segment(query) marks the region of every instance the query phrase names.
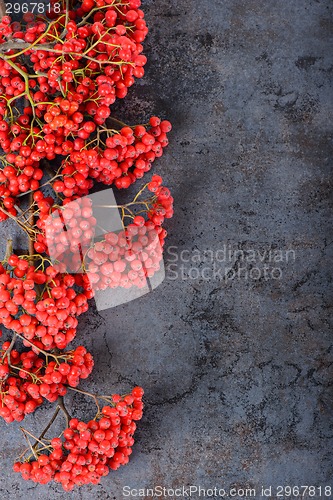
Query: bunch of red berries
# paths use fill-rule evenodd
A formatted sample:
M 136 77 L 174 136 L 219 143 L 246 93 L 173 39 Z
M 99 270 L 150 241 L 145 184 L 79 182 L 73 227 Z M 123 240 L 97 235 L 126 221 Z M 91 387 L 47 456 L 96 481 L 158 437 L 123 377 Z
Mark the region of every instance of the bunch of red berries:
M 141 288 L 147 286 L 146 277 L 150 278 L 160 269 L 163 253 L 163 246 L 167 232 L 161 226 L 165 218 L 171 217 L 173 200 L 168 189 L 161 185 L 162 179 L 158 176 L 153 176 L 153 181 L 148 184 L 148 189 L 156 194 L 150 201 L 150 207 L 147 220 L 141 215 L 134 216 L 133 223 L 129 224 L 124 231 L 117 234 L 113 232 L 107 233 L 102 241 L 96 242 L 86 255 L 85 264 L 86 274 L 77 282 L 88 289 L 99 290 L 118 287 L 127 288 L 134 286 Z
M 142 178 L 144 174 L 150 170 L 155 159 L 162 156 L 163 150 L 168 144 L 166 133 L 171 130 L 171 124 L 167 121 L 162 121 L 156 117 L 152 117 L 149 124 L 150 128 L 140 125 L 133 128 L 128 127 L 124 127 L 118 132 L 108 132 L 105 142 L 105 147 L 100 147 L 98 153 L 93 158 L 89 165 L 89 176 L 102 183 L 108 185 L 114 184 L 118 189 L 127 188 L 138 179 Z
M 10 342 L 5 342 L 0 351 L 0 391 L 2 396 L 0 404 L 0 416 L 8 423 L 15 421 L 22 421 L 26 414 L 34 412 L 36 408 L 42 404 L 43 399 L 39 394 L 37 397 L 29 392 L 29 387 L 32 382 L 39 379 L 39 374 L 44 365 L 44 360 L 32 350 L 20 353 L 15 349 L 9 350 L 10 346 Z
M 65 157 L 54 186 L 56 192 L 63 192 L 67 196 L 87 194 L 92 185 L 87 176 L 109 185 L 116 181 L 117 188 L 125 188 L 149 170 L 154 159 L 162 155 L 162 150 L 168 143 L 166 134 L 171 128 L 170 124 L 155 117 L 151 119 L 149 132 L 144 126 L 137 126 L 134 131 L 129 127 L 123 127 L 120 133 L 114 134 L 114 130 L 102 128 L 107 137 L 105 143 L 97 132 L 97 127 L 102 126 L 111 114 L 110 107 L 116 99 L 125 97 L 135 78 L 142 78 L 146 61 L 141 44 L 148 32 L 139 1 L 99 2 L 83 2 L 81 7 L 65 13 L 66 4 L 62 1 L 64 10 L 55 15 L 50 23 L 38 18 L 32 19 L 30 13 L 24 15 L 21 28 L 6 15 L 0 24 L 0 45 L 13 38 L 24 40 L 29 46 L 20 50 L 9 49 L 0 64 L 0 114 L 6 119 L 0 120 L 0 144 L 6 155 L 5 159 L 6 165 L 2 174 L 4 199 L 17 196 L 30 190 L 36 190 L 43 175 L 40 165 L 42 159 L 52 160 L 58 155 Z M 15 102 L 24 96 L 28 101 L 21 116 L 17 116 Z M 15 215 L 10 199 L 3 208 L 8 208 Z M 94 148 L 90 147 L 92 134 L 96 135 Z M 77 169 L 78 163 L 87 165 L 83 170 Z M 90 12 L 88 19 L 83 23 L 82 17 Z M 8 217 L 7 210 L 3 210 L 2 218 Z M 22 55 L 27 61 L 26 67 L 21 61 Z M 28 74 L 32 65 L 34 75 Z
M 77 250 L 81 246 L 81 252 L 85 253 L 89 248 L 94 237 L 95 232 L 96 220 L 93 214 L 92 200 L 88 197 L 84 197 L 73 200 L 65 199 L 62 206 L 54 206 L 51 208 L 52 202 L 47 203 L 45 198 L 41 198 L 38 204 L 41 213 L 37 223 L 38 228 L 42 230 L 35 245 L 35 249 L 41 249 L 53 257 L 63 264 L 56 264 L 57 269 L 69 269 L 74 272 L 81 268 L 81 258 Z
M 100 290 L 119 287 L 128 288 L 135 286 L 139 288 L 146 286 L 146 277 L 150 277 L 159 269 L 162 258 L 162 249 L 159 238 L 154 225 L 146 221 L 142 227 L 135 224 L 131 224 L 127 226 L 126 230 L 119 233 L 109 233 L 105 235 L 105 239 L 96 243 L 87 253 L 86 264 L 87 273 L 82 277 L 83 285 L 87 283 L 92 286 L 92 290 Z
M 153 162 L 163 154 L 171 127 L 171 123 L 154 116 L 145 124 L 130 126 L 113 117 L 112 106 L 117 99 L 125 97 L 137 78 L 142 78 L 147 60 L 143 53 L 143 42 L 148 32 L 140 0 L 51 0 L 51 11 L 47 16 L 25 13 L 20 23 L 5 15 L 0 21 L 0 147 L 2 151 L 0 174 L 0 220 L 12 219 L 29 237 L 29 255 L 15 254 L 9 244 L 4 260 L 0 264 L 0 324 L 11 332 L 11 341 L 4 342 L 0 355 L 0 415 L 6 422 L 21 421 L 46 400 L 56 404 L 56 412 L 50 423 L 34 444 L 30 443 L 31 433 L 23 429 L 29 444 L 28 455 L 13 468 L 25 478 L 43 484 L 53 481 L 60 483 L 67 492 L 82 484 L 96 484 L 109 472 L 128 462 L 134 441 L 135 421 L 141 419 L 143 390 L 137 386 L 130 395 L 96 396 L 78 389 L 78 384 L 91 374 L 94 363 L 91 354 L 82 346 L 70 351 L 63 351 L 76 336 L 79 316 L 88 310 L 88 302 L 97 290 L 146 286 L 146 281 L 160 269 L 167 232 L 162 226 L 173 214 L 173 198 L 159 175 L 154 175 L 134 197 L 132 201 L 121 206 L 101 205 L 102 209 L 116 208 L 121 215 L 122 231 L 106 230 L 94 214 L 97 207 L 89 196 L 97 182 L 125 190 L 151 170 Z M 70 418 L 63 401 L 69 389 L 94 398 L 98 409 L 95 419 L 87 423 Z M 61 409 L 69 424 L 62 437 L 47 440 L 44 435 Z M 98 397 L 108 404 L 100 409 Z
M 38 389 L 41 396 L 52 402 L 56 401 L 59 395 L 64 396 L 67 391 L 66 386 L 76 387 L 79 383 L 80 379 L 85 379 L 91 374 L 94 364 L 92 356 L 82 345 L 71 352 L 66 352 L 61 357 L 61 362 L 57 361 L 52 361 L 46 366 L 45 375 L 41 377 L 42 383 Z
M 58 355 L 52 354 L 53 361 L 47 362 L 41 351 L 35 348 L 28 351 L 20 353 L 15 349 L 10 349 L 10 343 L 5 341 L 0 352 L 0 390 L 3 396 L 0 405 L 0 416 L 4 418 L 6 422 L 19 421 L 23 420 L 25 414 L 31 413 L 42 404 L 44 398 L 51 402 L 55 402 L 59 396 L 64 396 L 67 392 L 67 386 L 76 387 L 81 379 L 87 378 L 92 371 L 94 363 L 92 356 L 82 345 L 72 351 L 68 351 Z
M 117 394 L 110 397 L 111 405 L 104 406 L 97 418 L 86 423 L 73 418 L 69 422 L 69 427 L 64 430 L 63 435 L 64 440 L 58 437 L 52 439 L 49 445 L 43 447 L 48 452 L 35 450 L 35 456 L 29 457 L 23 462 L 15 462 L 13 471 L 21 473 L 23 479 L 43 484 L 53 481 L 60 483 L 65 491 L 70 491 L 76 486 L 87 484 L 98 484 L 103 476 L 107 475 L 110 469 L 115 470 L 128 463 L 134 441 L 133 435 L 136 429 L 135 421 L 142 419 L 142 402 L 143 390 L 139 387 L 135 387 L 130 395 L 122 397 Z
M 164 242 L 167 234 L 166 230 L 161 227 L 165 219 L 172 217 L 173 213 L 173 199 L 168 188 L 162 185 L 162 178 L 157 175 L 153 175 L 151 182 L 147 184 L 147 190 L 153 193 L 152 197 L 144 201 L 138 200 L 137 205 L 144 204 L 146 208 L 147 220 L 141 215 L 131 215 L 133 222 L 127 225 L 123 231 L 106 233 L 102 240 L 91 245 L 95 233 L 96 219 L 93 215 L 93 200 L 88 197 L 78 198 L 73 201 L 65 200 L 63 207 L 51 207 L 52 202 L 46 204 L 44 198 L 38 202 L 41 214 L 37 224 L 43 233 L 35 244 L 35 249 L 41 246 L 55 259 L 59 259 L 56 269 L 69 269 L 73 272 L 83 274 L 84 268 L 84 275 L 76 278 L 76 283 L 83 287 L 87 296 L 91 298 L 88 291 L 119 287 L 128 288 L 135 286 L 142 289 L 146 284 L 146 278 L 151 277 L 159 270 L 162 259 Z
M 8 257 L 8 262 L 0 265 L 0 322 L 7 328 L 23 336 L 28 341 L 23 344 L 28 346 L 32 345 L 47 350 L 55 348 L 63 349 L 74 339 L 78 322 L 77 317 L 88 310 L 87 297 L 83 294 L 77 293 L 73 287 L 75 280 L 70 274 L 61 274 L 52 266 L 46 267 L 45 271 L 30 264 L 27 256 L 21 257 L 13 254 Z

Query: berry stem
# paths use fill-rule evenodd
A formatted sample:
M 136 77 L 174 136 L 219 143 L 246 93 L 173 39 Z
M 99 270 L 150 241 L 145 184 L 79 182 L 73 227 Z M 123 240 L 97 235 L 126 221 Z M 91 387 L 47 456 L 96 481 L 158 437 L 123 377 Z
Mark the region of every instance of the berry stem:
M 42 353 L 46 358 L 47 361 L 49 356 L 53 357 L 59 364 L 59 359 L 67 359 L 67 358 L 66 354 L 57 356 L 57 355 L 52 354 L 51 352 L 47 352 L 40 348 L 35 345 L 35 344 L 24 337 L 17 333 L 16 334 L 22 341 L 26 342 L 32 346 L 35 349 Z
M 110 116 L 106 122 L 107 125 L 109 121 L 112 121 L 118 124 L 122 127 L 129 127 L 129 125 L 128 125 L 122 121 L 112 116 L 111 118 Z
M 26 441 L 28 445 L 28 446 L 36 460 L 38 459 L 38 457 L 36 453 L 35 448 L 32 446 L 30 441 L 27 435 L 28 433 L 31 437 L 31 434 L 22 427 L 20 427 L 20 431 L 21 430 Z
M 77 392 L 90 397 L 93 398 L 98 408 L 99 408 L 98 399 L 100 399 L 106 401 L 110 404 L 114 404 L 113 403 L 110 397 L 108 396 L 95 395 L 86 391 L 84 391 L 75 387 L 67 386 L 70 389 L 75 392 Z
M 89 56 L 85 53 L 72 51 L 65 54 L 62 50 L 55 49 L 49 44 L 39 44 L 34 47 L 34 49 L 39 50 L 50 52 L 54 54 L 58 54 L 62 56 L 66 55 L 77 56 L 88 60 L 96 63 L 100 65 L 108 65 L 112 64 L 116 66 L 121 66 L 125 64 L 131 66 L 135 65 L 130 62 L 126 62 L 121 60 L 119 61 L 115 61 L 113 60 L 110 64 L 110 61 L 98 60 Z M 31 76 L 29 75 L 16 66 L 7 56 L 1 55 L 2 58 L 22 75 L 24 79 L 25 79 Z M 31 99 L 30 92 L 29 95 L 29 99 L 33 109 L 35 105 Z M 110 46 L 112 44 L 105 44 Z M 88 48 L 91 50 L 91 47 Z
M 0 0 L 0 22 L 2 19 L 6 14 L 6 5 L 4 1 L 5 0 Z
M 17 217 L 13 215 L 9 212 L 2 206 L 1 206 L 0 210 L 5 213 L 8 217 L 16 222 L 21 228 L 23 230 L 28 234 L 29 234 L 29 232 L 30 228 L 26 227 Z
M 31 44 L 26 42 L 21 42 L 21 43 L 14 40 L 9 40 L 11 41 L 4 42 L 0 47 L 0 53 L 5 53 L 9 50 L 22 49 L 29 49 L 31 46 Z
M 69 422 L 71 419 L 72 418 L 67 409 L 64 403 L 64 399 L 63 396 L 59 396 L 57 402 L 58 408 L 61 409 L 65 416 L 67 424 L 67 426 L 69 426 Z
M 43 439 L 43 438 L 53 423 L 57 417 L 60 410 L 60 406 L 58 405 L 56 408 L 54 413 L 51 419 L 39 437 L 39 440 Z M 35 447 L 37 443 L 35 443 L 34 446 Z
M 22 426 L 21 429 L 29 445 L 29 448 L 32 452 L 35 457 L 36 449 L 38 444 L 42 444 L 44 449 L 49 447 L 44 444 L 42 440 L 44 439 L 46 434 L 51 427 L 55 421 L 61 409 L 64 412 L 68 426 L 70 418 L 71 418 L 64 404 L 63 397 L 59 397 L 57 401 L 57 405 L 54 413 L 50 420 L 39 436 L 38 438 L 27 431 Z M 32 446 L 25 433 L 28 434 L 36 440 Z M 19 459 L 22 459 L 27 453 L 28 449 L 25 449 L 23 453 L 20 455 Z
M 67 29 L 66 27 L 68 23 L 69 15 L 69 2 L 70 1 L 66 0 L 65 5 L 65 19 L 64 28 L 62 32 L 59 37 L 59 39 L 63 39 L 66 35 L 67 33 Z
M 31 106 L 34 117 L 35 117 L 35 109 L 34 111 L 35 106 L 34 102 L 31 96 L 29 85 L 29 74 L 24 71 L 16 64 L 12 61 L 6 56 L 2 55 L 1 58 L 21 75 L 24 80 L 25 84 L 25 88 L 26 98 L 28 99 Z
M 54 180 L 63 176 L 60 174 L 56 174 L 50 179 L 44 183 L 39 186 L 39 190 L 40 189 L 46 186 L 51 184 Z M 29 191 L 22 193 L 18 195 L 17 194 L 17 198 L 19 198 L 26 195 L 34 192 L 34 190 L 29 190 Z M 0 209 L 5 212 L 7 214 L 3 208 Z
M 24 49 L 19 52 L 11 55 L 6 55 L 6 59 L 16 58 L 32 48 L 37 45 L 40 40 L 42 40 L 49 31 L 54 23 L 51 23 L 46 30 L 46 31 L 41 34 L 32 44 L 30 43 L 23 43 L 25 42 L 18 44 L 14 42 L 16 41 L 11 40 L 1 45 L 1 52 L 7 51 L 10 49 L 16 49 L 14 48 Z M 47 44 L 48 47 L 52 48 L 52 44 Z
M 39 440 L 42 440 L 47 432 L 50 428 L 56 419 L 58 415 L 60 410 L 60 406 L 58 404 L 52 417 L 47 425 L 42 432 L 39 437 Z M 38 439 L 34 445 L 34 447 L 37 445 L 38 441 Z
M 11 238 L 7 240 L 6 249 L 5 258 L 4 256 L 4 261 L 7 261 L 10 256 L 13 252 L 13 241 Z
M 148 182 L 147 184 L 145 184 L 141 190 L 136 194 L 135 198 L 134 198 L 132 203 L 135 203 L 139 197 L 147 187 L 148 186 Z
M 10 354 L 15 344 L 16 339 L 18 334 L 14 333 L 10 344 L 8 348 L 4 354 L 2 358 L 1 364 L 4 360 L 7 355 L 9 365 L 10 363 Z
M 30 226 L 33 227 L 35 223 L 34 208 L 35 203 L 34 200 L 33 196 L 33 192 L 32 191 L 29 195 L 29 206 L 30 204 L 29 213 L 29 221 L 28 221 Z M 30 257 L 34 255 L 34 242 L 32 238 L 30 236 L 29 239 L 29 255 Z
M 10 368 L 11 368 L 14 370 L 25 373 L 31 377 L 33 381 L 33 383 L 38 382 L 38 383 L 42 383 L 42 381 L 37 375 L 26 370 L 21 367 L 13 365 L 10 362 L 9 364 Z
M 38 443 L 43 445 L 42 446 L 44 447 L 45 445 L 46 444 L 41 441 L 41 438 L 38 438 L 35 436 L 30 432 L 21 426 L 20 429 L 23 433 L 29 445 L 29 447 L 32 451 L 35 456 L 36 456 L 35 453 L 36 447 Z M 34 439 L 36 440 L 36 442 L 33 447 L 26 435 L 28 435 Z

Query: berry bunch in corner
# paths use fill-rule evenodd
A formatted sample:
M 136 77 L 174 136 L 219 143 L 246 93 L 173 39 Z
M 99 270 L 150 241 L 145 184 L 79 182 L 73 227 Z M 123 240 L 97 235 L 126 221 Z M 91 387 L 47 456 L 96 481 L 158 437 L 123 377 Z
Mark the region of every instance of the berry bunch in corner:
M 14 463 L 14 471 L 21 473 L 23 479 L 33 481 L 37 483 L 44 484 L 54 481 L 61 484 L 65 491 L 71 491 L 76 486 L 87 484 L 98 484 L 103 476 L 107 476 L 110 470 L 117 470 L 120 466 L 128 464 L 134 442 L 133 436 L 136 429 L 135 421 L 142 419 L 142 402 L 143 390 L 139 387 L 135 387 L 130 394 L 123 397 L 117 394 L 104 399 L 108 400 L 108 405 L 104 406 L 94 419 L 87 422 L 81 421 L 76 418 L 69 420 L 68 426 L 63 433 L 63 439 L 56 437 L 50 440 L 48 444 L 40 442 L 33 456 L 28 456 L 26 460 Z
M 0 205 L 0 221 L 9 221 L 19 227 L 27 237 L 27 252 L 15 252 L 12 240 L 8 239 L 6 253 L 0 264 L 0 323 L 4 328 L 4 340 L 0 349 L 0 416 L 4 422 L 22 421 L 47 401 L 54 404 L 54 414 L 38 437 L 21 427 L 28 446 L 13 467 L 24 479 L 43 484 L 53 481 L 61 484 L 66 492 L 85 484 L 96 484 L 112 470 L 128 463 L 134 442 L 135 422 L 142 418 L 144 389 L 136 387 L 127 395 L 100 396 L 81 389 L 80 380 L 89 378 L 94 366 L 93 355 L 82 345 L 71 347 L 73 341 L 80 338 L 78 317 L 89 310 L 89 302 L 98 290 L 143 288 L 160 268 L 166 236 L 165 222 L 173 216 L 173 198 L 160 175 L 149 173 L 157 159 L 162 156 L 172 127 L 169 121 L 152 116 L 143 124 L 128 125 L 114 115 L 113 103 L 126 97 L 135 80 L 143 77 L 147 59 L 143 53 L 143 43 L 148 33 L 140 0 L 52 0 L 45 14 L 24 13 L 20 22 L 10 18 L 0 0 Z M 66 397 L 71 390 L 89 398 L 96 407 L 95 419 L 85 422 L 72 415 Z M 128 190 L 130 199 L 118 206 L 107 203 L 98 206 L 92 192 L 111 185 L 117 198 L 117 190 Z M 121 220 L 122 230 L 109 230 L 96 215 L 97 209 L 103 209 L 109 218 L 109 210 L 116 210 Z M 67 425 L 60 436 L 47 437 L 54 422 L 61 414 Z

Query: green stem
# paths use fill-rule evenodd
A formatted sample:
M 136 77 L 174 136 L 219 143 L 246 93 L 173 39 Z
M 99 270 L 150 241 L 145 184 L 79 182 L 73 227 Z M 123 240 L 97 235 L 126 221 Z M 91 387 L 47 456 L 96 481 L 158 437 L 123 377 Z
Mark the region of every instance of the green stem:
M 29 88 L 29 78 L 28 74 L 24 71 L 15 63 L 9 59 L 8 60 L 8 56 L 0 55 L 0 57 L 4 60 L 14 69 L 22 76 L 25 82 L 25 85 L 26 97 L 29 101 L 32 108 L 33 114 L 34 118 L 35 117 L 35 113 L 34 108 L 35 104 L 33 100 L 32 99 Z

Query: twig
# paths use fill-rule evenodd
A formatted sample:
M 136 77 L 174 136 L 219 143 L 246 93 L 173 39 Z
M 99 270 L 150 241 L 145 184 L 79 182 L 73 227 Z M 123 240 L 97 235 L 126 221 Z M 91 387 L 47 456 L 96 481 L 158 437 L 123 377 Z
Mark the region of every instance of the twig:
M 34 203 L 33 192 L 31 192 L 29 196 L 29 202 L 30 206 L 29 211 L 29 221 L 28 221 L 31 227 L 33 227 L 35 222 L 34 211 Z M 32 238 L 30 236 L 29 239 L 29 254 L 31 257 L 34 253 L 34 242 Z
M 6 5 L 4 1 L 5 0 L 0 0 L 0 22 L 2 19 L 6 14 Z
M 25 342 L 32 346 L 32 347 L 36 349 L 40 352 L 48 359 L 48 355 L 49 356 L 53 358 L 57 361 L 60 359 L 67 359 L 66 353 L 57 356 L 50 352 L 47 352 L 44 350 L 35 345 L 34 343 L 27 339 L 23 336 L 17 333 L 17 336 Z
M 3 43 L 0 47 L 0 51 L 1 53 L 5 53 L 10 50 L 21 49 L 29 48 L 31 44 L 26 42 L 24 42 L 19 39 L 14 39 L 16 40 L 11 40 Z
M 69 2 L 70 1 L 66 0 L 65 4 L 65 17 L 64 28 L 59 38 L 62 39 L 66 36 L 67 32 L 67 27 L 69 16 Z
M 11 238 L 7 240 L 6 249 L 4 260 L 5 261 L 7 261 L 10 256 L 13 252 L 13 241 Z
M 45 446 L 45 442 L 44 444 L 40 439 L 35 436 L 30 432 L 22 427 L 20 427 L 20 428 L 24 434 L 24 435 L 27 434 L 31 437 L 35 439 L 36 441 L 44 446 Z M 33 448 L 35 449 L 36 445 L 36 443 Z M 31 444 L 29 441 L 29 445 L 31 446 Z M 34 454 L 36 457 L 35 453 Z
M 57 406 L 55 411 L 51 419 L 40 435 L 39 438 L 33 437 L 35 438 L 35 442 L 32 446 L 33 453 L 35 456 L 35 451 L 39 443 L 43 444 L 44 447 L 44 443 L 42 443 L 42 439 L 43 439 L 45 435 L 52 425 L 57 417 L 58 414 L 60 410 L 60 406 Z M 20 455 L 19 460 L 20 460 L 24 457 L 28 450 L 29 449 L 25 449 L 23 453 Z M 23 431 L 21 427 L 22 433 Z
M 109 404 L 113 404 L 109 397 L 105 396 L 95 395 L 91 393 L 81 390 L 75 387 L 68 386 L 68 390 L 69 389 L 73 391 L 87 396 L 93 398 L 98 409 L 100 412 L 100 407 L 98 401 L 98 399 L 101 399 L 108 402 Z
M 67 426 L 69 426 L 69 422 L 71 419 L 72 418 L 67 409 L 64 403 L 64 400 L 62 396 L 59 396 L 57 402 L 59 409 L 61 409 L 64 414 L 66 418 L 67 424 Z
M 20 427 L 20 428 L 29 447 L 32 453 L 36 459 L 37 460 L 38 458 L 35 450 L 32 446 L 30 441 L 26 434 L 27 433 L 31 435 L 31 434 L 22 427 Z
M 17 217 L 13 215 L 9 212 L 3 207 L 1 205 L 0 210 L 1 211 L 6 214 L 6 215 L 17 223 L 21 228 L 23 230 L 28 233 L 30 232 L 28 231 L 36 232 L 31 228 L 29 228 L 22 223 Z M 18 197 L 20 196 L 19 194 Z M 24 194 L 26 194 L 25 192 Z
M 109 121 L 113 121 L 113 122 L 117 123 L 123 127 L 130 127 L 130 126 L 118 119 L 111 116 L 112 117 L 109 117 L 106 121 L 107 126 Z
M 10 344 L 8 348 L 5 352 L 2 358 L 2 364 L 4 360 L 7 355 L 8 360 L 8 364 L 10 364 L 10 354 L 12 350 L 16 340 L 18 334 L 14 333 Z
M 60 406 L 58 405 L 55 410 L 54 414 L 49 422 L 36 441 L 33 446 L 35 448 L 39 441 L 43 439 L 46 433 L 52 425 L 57 417 L 58 414 L 60 410 Z

